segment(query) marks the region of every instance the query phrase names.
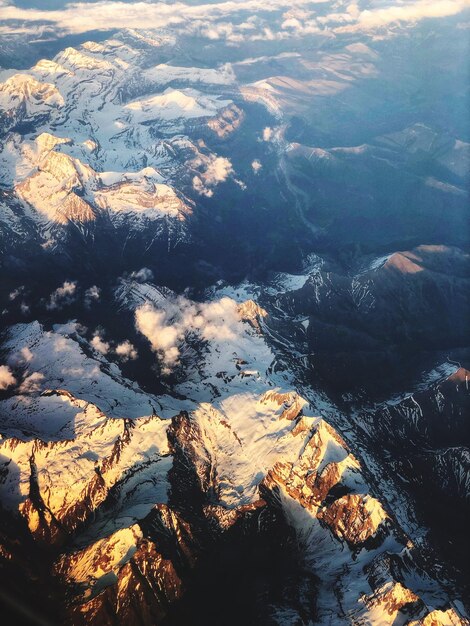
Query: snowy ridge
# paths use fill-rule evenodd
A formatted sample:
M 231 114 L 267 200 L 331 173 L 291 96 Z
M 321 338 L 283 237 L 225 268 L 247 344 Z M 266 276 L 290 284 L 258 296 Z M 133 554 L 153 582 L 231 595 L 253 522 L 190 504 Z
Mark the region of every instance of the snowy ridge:
M 57 572 L 66 585 L 80 584 L 82 609 L 90 621 L 107 594 L 120 590 L 111 602 L 125 603 L 127 585 L 122 586 L 141 559 L 151 558 L 155 544 L 141 534 L 155 515 L 172 520 L 176 480 L 182 467 L 195 477 L 208 525 L 216 521 L 221 532 L 266 506 L 280 509 L 295 533 L 310 573 L 321 573 L 322 587 L 318 609 L 320 624 L 342 624 L 371 619 L 381 610 L 385 624 L 405 623 L 406 607 L 412 601 L 414 618 L 424 619 L 436 603 L 449 606 L 444 591 L 414 565 L 414 547 L 363 476 L 361 465 L 338 434 L 294 388 L 288 371 L 273 372 L 274 355 L 262 336 L 268 313 L 251 299 L 234 302 L 223 287 L 214 290 L 211 301 L 196 303 L 150 284 L 124 279 L 115 294 L 118 305 L 134 312 L 150 307 L 163 319 L 185 330 L 175 338 L 186 367 L 178 373 L 177 398 L 150 396 L 122 377 L 117 367 L 92 350 L 70 325 L 46 332 L 37 324 L 12 327 L 7 345 L 15 375 L 27 392 L 22 394 L 19 387 L 1 404 L 10 414 L 10 432 L 5 432 L 0 447 L 2 458 L 1 500 L 20 512 L 36 540 L 60 544 L 70 534 L 81 547 L 56 563 Z M 182 520 L 171 522 L 176 542 L 183 549 L 186 534 L 192 530 L 179 503 Z M 163 593 L 168 594 L 177 580 L 169 562 L 164 571 Z M 64 387 L 58 378 L 67 366 L 70 370 Z M 399 564 L 398 569 L 386 569 L 391 555 Z M 141 325 L 141 332 L 152 342 L 151 328 Z M 384 572 L 379 580 L 370 573 L 380 565 Z M 22 407 L 32 401 L 30 418 Z M 199 315 L 206 321 L 201 331 Z
M 234 80 L 230 69 L 175 68 L 172 84 L 186 84 L 181 88 L 166 86 L 164 77 L 174 69 L 162 63 L 143 72 L 138 68 L 160 47 L 159 39 L 146 39 L 128 30 L 102 43 L 87 42 L 76 48 L 66 48 L 52 60 L 42 59 L 28 72 L 11 76 L 0 86 L 0 100 L 3 111 L 0 124 L 5 135 L 0 152 L 1 178 L 25 204 L 25 216 L 35 219 L 41 228 L 51 222 L 65 226 L 71 221 L 89 225 L 104 211 L 117 226 L 125 222 L 130 228 L 144 231 L 148 220 L 172 219 L 178 225 L 191 213 L 191 203 L 184 194 L 202 162 L 199 149 L 189 137 L 197 128 L 222 135 L 232 132 L 241 113 L 233 108 L 230 100 L 198 91 L 197 86 L 228 85 Z M 183 225 L 176 227 L 176 239 L 187 237 Z M 107 172 L 116 172 L 112 186 L 106 183 L 110 176 Z M 135 94 L 129 102 L 128 90 Z M 27 128 L 20 133 L 18 123 Z

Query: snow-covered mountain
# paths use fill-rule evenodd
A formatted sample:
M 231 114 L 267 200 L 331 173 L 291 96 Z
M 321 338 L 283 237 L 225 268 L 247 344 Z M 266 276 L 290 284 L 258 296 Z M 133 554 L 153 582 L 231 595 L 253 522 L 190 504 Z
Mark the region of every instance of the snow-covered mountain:
M 167 236 L 166 230 L 154 226 L 163 220 L 171 222 L 168 245 L 172 246 L 189 236 L 185 221 L 192 211 L 192 202 L 185 194 L 196 179 L 207 194 L 224 176 L 224 161 L 190 138 L 202 132 L 222 136 L 232 132 L 240 122 L 241 113 L 230 100 L 210 92 L 212 87 L 221 85 L 229 89 L 234 79 L 228 68 L 194 71 L 190 68 L 168 66 L 165 62 L 152 65 L 152 58 L 167 58 L 166 39 L 158 38 L 143 47 L 137 35 L 126 32 L 102 43 L 86 42 L 78 48 L 67 48 L 51 60 L 41 60 L 27 72 L 10 73 L 0 87 L 2 144 L 0 157 L 2 185 L 13 192 L 20 201 L 19 216 L 2 215 L 5 226 L 14 230 L 17 222 L 34 221 L 40 238 L 50 249 L 64 234 L 64 229 L 71 224 L 88 234 L 93 233 L 97 218 L 109 220 L 113 227 L 146 232 L 147 243 L 154 238 Z
M 468 31 L 466 7 L 417 3 L 396 7 L 343 3 L 230 3 L 159 5 L 148 3 L 86 3 L 66 6 L 58 0 L 41 7 L 29 1 L 4 4 L 6 41 L 0 44 L 0 497 L 0 610 L 11 623 L 155 625 L 220 624 L 454 626 L 469 625 L 467 537 L 470 485 L 468 436 L 470 276 L 468 201 L 470 128 L 465 114 L 467 66 L 460 58 Z
M 386 499 L 369 483 L 361 464 L 335 429 L 291 385 L 296 384 L 290 373 L 273 371 L 274 356 L 263 335 L 268 313 L 250 300 L 238 304 L 227 296 L 198 304 L 147 284 L 125 281 L 116 292 L 117 300 L 137 317 L 142 334 L 150 341 L 182 323 L 179 351 L 189 342 L 174 395 L 153 396 L 122 376 L 119 369 L 82 337 L 76 323 L 47 330 L 35 323 L 13 326 L 3 347 L 15 382 L 0 405 L 4 417 L 1 447 L 2 467 L 2 505 L 7 516 L 18 511 L 36 542 L 47 547 L 54 575 L 66 594 L 66 611 L 75 623 L 100 623 L 114 619 L 136 624 L 143 616 L 134 603 L 140 599 L 149 623 L 170 611 L 173 599 L 185 603 L 183 591 L 204 560 L 209 545 L 235 540 L 240 526 L 247 524 L 244 541 L 257 541 L 274 524 L 285 540 L 292 534 L 301 555 L 297 574 L 309 598 L 276 596 L 265 612 L 265 619 L 281 620 L 284 613 L 300 618 L 308 600 L 319 623 L 349 623 L 381 616 L 382 624 L 434 618 L 435 606 L 450 619 L 458 619 L 461 605 L 421 568 L 422 550 L 402 529 Z M 168 359 L 169 343 L 153 345 L 162 360 Z M 165 326 L 154 329 L 152 315 L 165 315 Z M 148 589 L 144 591 L 138 581 L 145 571 Z M 222 306 L 225 316 L 214 314 Z

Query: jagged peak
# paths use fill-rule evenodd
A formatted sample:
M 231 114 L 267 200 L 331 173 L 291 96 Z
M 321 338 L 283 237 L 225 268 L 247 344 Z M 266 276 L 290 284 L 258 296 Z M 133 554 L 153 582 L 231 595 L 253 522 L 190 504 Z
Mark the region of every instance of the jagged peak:
M 244 321 L 252 321 L 258 318 L 264 318 L 268 316 L 268 312 L 252 299 L 247 300 L 238 305 L 238 310 L 241 317 Z
M 389 580 L 377 589 L 375 589 L 372 595 L 363 596 L 362 600 L 369 609 L 377 608 L 384 613 L 391 616 L 397 615 L 400 610 L 411 604 L 422 605 L 418 595 L 406 587 L 400 582 L 393 580 Z
M 327 445 L 330 441 L 332 443 L 334 448 L 343 449 L 345 453 L 349 453 L 348 447 L 346 443 L 343 438 L 339 435 L 338 431 L 331 426 L 326 420 L 322 418 L 317 422 L 313 436 L 323 443 L 323 445 Z
M 449 608 L 447 609 L 436 609 L 429 612 L 424 618 L 417 620 L 413 620 L 409 622 L 409 626 L 467 626 L 469 620 L 461 617 L 454 608 Z
M 52 60 L 48 59 L 42 59 L 33 66 L 31 71 L 42 74 L 47 75 L 53 75 L 54 78 L 64 75 L 72 76 L 74 74 L 69 69 Z
M 59 575 L 66 576 L 68 581 L 86 589 L 82 597 L 86 599 L 103 589 L 105 575 L 109 578 L 109 584 L 114 584 L 115 576 L 124 565 L 131 559 L 137 548 L 137 544 L 144 537 L 139 525 L 135 524 L 127 528 L 120 529 L 109 536 L 99 540 L 85 548 L 61 557 L 54 568 Z
M 280 412 L 279 419 L 295 420 L 301 415 L 303 408 L 309 403 L 295 391 L 281 392 L 279 388 L 273 390 L 269 390 L 261 396 L 260 401 L 262 404 L 273 403 L 280 408 Z
M 118 491 L 130 488 L 132 497 L 132 477 L 137 466 L 141 465 L 158 464 L 167 453 L 166 424 L 155 415 L 133 421 L 107 417 L 95 406 L 89 403 L 83 403 L 74 399 L 72 403 L 79 409 L 66 438 L 57 441 L 35 439 L 30 441 L 8 440 L 0 441 L 0 451 L 11 460 L 1 486 L 2 501 L 11 508 L 18 507 L 26 519 L 32 533 L 45 537 L 57 525 L 63 530 L 72 530 L 87 519 L 104 501 L 112 488 Z M 153 486 L 154 497 L 166 500 L 166 464 L 161 463 L 162 476 Z M 31 495 L 30 484 L 33 471 L 36 495 Z M 42 519 L 41 508 L 46 508 L 51 517 Z M 52 541 L 61 540 L 62 533 L 53 536 Z M 153 503 L 149 502 L 146 506 L 149 511 Z M 70 402 L 68 392 L 63 398 Z M 34 468 L 30 463 L 34 459 Z
M 109 56 L 113 55 L 116 60 L 127 61 L 134 60 L 139 55 L 139 51 L 122 42 L 117 39 L 109 39 L 102 42 L 98 42 L 88 41 L 81 44 L 81 48 L 87 51 L 87 53 L 91 53 L 97 55 Z
M 106 60 L 96 58 L 96 57 L 76 48 L 71 47 L 67 47 L 54 58 L 55 63 L 59 65 L 75 71 L 80 70 L 107 71 L 115 68 L 114 64 Z
M 34 99 L 38 105 L 42 102 L 50 105 L 63 106 L 64 100 L 56 86 L 50 83 L 39 81 L 29 74 L 19 73 L 8 78 L 5 82 L 0 84 L 0 97 L 20 98 L 23 100 L 29 100 Z
M 383 525 L 389 518 L 383 507 L 379 501 L 368 494 L 364 495 L 360 494 L 348 494 L 339 498 L 330 504 L 321 508 L 318 513 L 318 517 L 331 528 L 338 538 L 346 540 L 350 544 L 360 544 L 375 536 Z
M 60 181 L 66 180 L 70 185 L 75 186 L 81 184 L 83 180 L 91 179 L 96 177 L 96 173 L 93 168 L 76 158 L 64 153 L 53 150 L 49 150 L 40 161 L 38 165 L 40 171 L 48 172 Z M 57 141 L 55 145 L 67 143 L 67 140 L 63 141 Z
M 36 137 L 35 142 L 37 145 L 40 152 L 49 151 L 53 150 L 57 145 L 66 144 L 71 144 L 72 140 L 68 138 L 64 138 L 58 137 L 52 134 L 47 132 L 43 132 Z

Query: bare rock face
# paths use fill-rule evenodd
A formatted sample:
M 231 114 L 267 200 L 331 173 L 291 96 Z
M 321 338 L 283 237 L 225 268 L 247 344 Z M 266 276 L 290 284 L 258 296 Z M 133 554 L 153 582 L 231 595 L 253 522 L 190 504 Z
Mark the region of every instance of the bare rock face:
M 65 154 L 44 148 L 39 153 L 38 166 L 37 171 L 16 186 L 16 191 L 21 198 L 30 204 L 40 213 L 52 220 L 65 225 L 68 220 L 84 223 L 95 220 L 95 212 L 87 201 L 82 198 L 95 173 L 89 166 Z
M 193 504 L 195 511 L 202 505 L 203 495 L 216 490 L 217 486 L 215 479 L 215 468 L 210 450 L 206 447 L 202 433 L 198 423 L 185 412 L 182 412 L 172 420 L 171 426 L 167 433 L 171 451 L 174 456 L 174 461 L 172 469 L 172 485 L 177 485 L 177 490 L 173 495 L 176 501 L 180 500 L 183 505 L 183 498 L 193 495 Z
M 118 622 L 132 625 L 143 624 L 148 625 L 161 623 L 166 614 L 168 606 L 182 594 L 182 584 L 171 562 L 165 559 L 158 552 L 154 544 L 147 540 L 143 540 L 138 546 L 136 551 L 131 560 L 121 568 L 115 578 L 111 575 L 108 579 L 110 586 L 96 597 L 70 609 L 69 620 L 70 624 L 94 624 Z
M 469 289 L 469 254 L 463 250 L 448 246 L 419 246 L 411 250 L 397 252 L 363 262 L 354 275 L 345 275 L 338 266 L 324 262 L 303 277 L 301 288 L 270 296 L 275 307 L 310 321 L 305 333 L 315 373 L 336 393 L 343 394 L 346 390 L 356 393 L 362 385 L 371 397 L 388 395 L 397 389 L 403 389 L 406 375 L 418 376 L 427 366 L 415 354 L 407 354 L 406 347 L 413 341 L 435 354 L 455 346 L 466 345 L 467 321 L 470 312 Z M 394 345 L 393 355 L 387 350 L 386 345 Z
M 38 477 L 38 469 L 35 460 L 34 451 L 29 458 L 30 470 L 30 483 L 29 496 L 20 506 L 20 510 L 23 516 L 27 520 L 28 527 L 35 539 L 43 542 L 49 545 L 59 542 L 63 542 L 66 536 L 66 531 L 54 513 L 46 503 L 41 493 Z
M 407 608 L 411 608 L 419 603 L 419 598 L 415 594 L 398 582 L 385 585 L 385 586 L 375 591 L 373 596 L 365 599 L 366 606 L 371 609 L 379 609 L 381 613 L 393 618 L 397 616 L 399 612 L 405 609 L 405 614 Z
M 173 69 L 162 64 L 151 68 L 158 44 L 146 46 L 138 35 L 131 43 L 123 40 L 113 39 L 104 44 L 86 43 L 76 48 L 69 47 L 50 60 L 44 59 L 28 70 L 15 74 L 0 84 L 0 127 L 5 139 L 0 149 L 0 180 L 18 201 L 18 214 L 6 215 L 6 223 L 20 234 L 20 238 L 24 243 L 44 238 L 45 247 L 40 249 L 46 254 L 61 253 L 77 240 L 86 244 L 90 255 L 97 236 L 104 236 L 100 249 L 106 249 L 111 233 L 116 245 L 126 247 L 129 230 L 146 246 L 171 247 L 190 238 L 186 221 L 195 205 L 187 196 L 192 193 L 193 159 L 201 160 L 200 144 L 202 136 L 220 139 L 228 139 L 242 124 L 245 113 L 229 99 L 222 99 L 194 88 L 229 83 L 234 79 L 222 71 L 191 73 L 190 68 L 179 68 L 180 79 L 188 87 L 174 88 L 168 86 L 174 79 Z M 217 158 L 206 145 L 202 151 L 210 163 Z
M 417 621 L 410 621 L 408 626 L 461 626 L 462 624 L 466 625 L 469 620 L 462 621 L 462 619 L 453 608 L 445 610 L 441 610 L 437 609 L 430 612 L 422 619 Z
M 190 547 L 183 541 L 183 534 L 188 535 L 188 528 L 168 508 L 160 506 L 142 523 L 148 533 L 151 528 L 154 540 L 145 537 L 142 528 L 138 525 L 123 529 L 81 550 L 61 557 L 55 566 L 56 574 L 68 589 L 74 591 L 70 598 L 68 613 L 70 623 L 77 624 L 123 623 L 128 624 L 151 624 L 160 623 L 167 613 L 168 609 L 183 593 L 183 584 L 178 572 L 181 567 L 182 558 L 191 560 Z
M 260 321 L 267 317 L 268 315 L 267 311 L 260 306 L 259 304 L 252 300 L 247 300 L 238 305 L 238 312 L 242 320 L 249 322 L 252 327 L 256 330 L 260 332 L 261 330 L 260 325 Z
M 220 505 L 210 504 L 204 506 L 204 514 L 212 531 L 217 534 L 221 532 L 226 531 L 249 515 L 254 514 L 267 506 L 266 501 L 261 498 L 260 499 L 250 504 L 244 505 L 234 509 L 228 509 Z
M 227 107 L 220 112 L 219 115 L 209 120 L 207 124 L 210 129 L 221 139 L 227 139 L 233 132 L 237 130 L 243 121 L 244 117 L 244 112 L 234 104 L 228 107 Z
M 280 393 L 275 391 L 268 391 L 261 397 L 261 402 L 276 402 L 282 410 L 279 419 L 286 419 L 290 421 L 295 420 L 301 415 L 302 409 L 306 403 L 304 399 L 295 392 Z
M 285 488 L 288 494 L 330 528 L 338 539 L 348 542 L 351 546 L 363 544 L 369 539 L 375 537 L 380 530 L 385 531 L 383 524 L 388 518 L 379 501 L 367 494 L 353 493 L 340 494 L 360 485 L 359 463 L 348 451 L 344 442 L 330 426 L 324 422 L 320 422 L 307 441 L 303 454 L 296 463 L 277 463 L 264 480 L 264 487 L 272 489 L 276 484 Z
M 82 411 L 83 421 L 77 429 L 74 438 L 55 441 L 6 439 L 1 443 L 2 453 L 9 456 L 12 461 L 4 467 L 3 488 L 11 507 L 17 505 L 33 536 L 46 544 L 60 544 L 75 533 L 79 527 L 89 522 L 106 501 L 112 502 L 124 497 L 128 489 L 132 489 L 137 469 L 148 471 L 154 463 L 158 464 L 162 457 L 155 451 L 146 458 L 142 456 L 144 441 L 151 434 L 160 439 L 164 452 L 166 448 L 166 437 L 163 423 L 155 416 L 136 421 L 107 418 L 96 406 L 76 399 L 71 393 L 66 397 L 62 394 L 63 398 Z M 18 502 L 22 495 L 14 492 L 19 477 L 20 492 L 25 494 L 24 500 Z M 50 394 L 43 398 L 54 400 L 56 396 Z
M 337 432 L 323 420 L 300 414 L 306 403 L 296 393 L 268 393 L 256 400 L 259 407 L 272 406 L 272 424 L 286 424 L 286 460 L 275 464 L 262 480 L 256 498 L 227 506 L 224 483 L 230 480 L 228 461 L 234 450 L 243 451 L 243 436 L 234 434 L 214 408 L 200 413 L 179 412 L 167 425 L 166 432 L 172 463 L 168 471 L 169 491 L 168 504 L 157 503 L 145 516 L 131 525 L 122 524 L 111 534 L 99 523 L 106 509 L 133 492 L 125 476 L 143 472 L 152 477 L 156 465 L 138 464 L 122 477 L 122 464 L 143 427 L 152 429 L 157 417 L 131 421 L 120 420 L 125 430 L 116 437 L 90 484 L 74 493 L 77 501 L 64 509 L 57 507 L 44 490 L 36 463 L 42 448 L 36 444 L 30 462 L 30 492 L 22 510 L 34 540 L 59 545 L 67 539 L 85 547 L 61 548 L 52 567 L 55 582 L 65 590 L 64 622 L 74 624 L 126 623 L 132 626 L 165 623 L 188 623 L 191 614 L 206 615 L 208 624 L 216 623 L 207 607 L 227 606 L 227 591 L 244 597 L 239 612 L 235 611 L 226 622 L 236 624 L 243 614 L 260 614 L 260 623 L 268 623 L 287 609 L 297 619 L 317 613 L 320 621 L 333 612 L 341 624 L 344 619 L 363 620 L 379 612 L 386 625 L 405 618 L 426 619 L 423 601 L 407 581 L 407 571 L 415 572 L 412 557 L 404 563 L 402 553 L 405 549 L 391 519 L 377 499 L 370 495 L 359 464 Z M 326 606 L 319 592 L 318 568 L 334 594 L 343 593 L 341 605 L 332 600 Z M 262 579 L 263 593 L 252 595 L 255 577 Z M 115 422 L 103 419 L 101 435 Z M 21 449 L 25 442 L 9 442 L 11 448 Z M 119 472 L 121 479 L 109 482 L 115 471 Z M 44 446 L 50 458 L 55 449 Z
M 470 508 L 470 467 L 468 413 L 470 405 L 469 372 L 463 368 L 459 368 L 450 376 L 424 389 L 408 395 L 399 402 L 362 416 L 360 420 L 372 437 L 373 445 L 391 455 L 396 475 L 404 490 L 409 492 L 417 503 L 417 510 L 425 524 L 431 529 L 432 539 L 446 555 L 451 556 L 453 564 L 465 570 L 467 558 L 462 554 L 461 546 L 467 539 L 466 521 Z M 458 539 L 449 543 L 446 539 L 451 534 Z M 435 502 L 440 502 L 437 514 Z
M 24 121 L 35 121 L 44 120 L 49 115 L 64 106 L 64 99 L 58 89 L 51 83 L 39 81 L 27 74 L 17 74 L 0 85 L 0 100 L 2 111 L 0 121 L 3 131 L 7 131 L 15 125 Z
M 157 505 L 139 524 L 120 530 L 80 551 L 61 557 L 56 566 L 57 573 L 72 594 L 68 612 L 70 622 L 76 624 L 104 623 L 159 624 L 164 618 L 180 620 L 197 605 L 200 612 L 205 612 L 204 602 L 211 604 L 223 602 L 219 566 L 215 559 L 219 551 L 229 554 L 234 550 L 263 554 L 276 538 L 275 531 L 285 533 L 286 529 L 281 516 L 268 508 L 267 502 L 260 500 L 230 510 L 216 503 L 216 476 L 210 473 L 210 455 L 203 445 L 201 431 L 187 413 L 183 412 L 173 418 L 168 434 L 175 462 L 170 474 L 172 494 L 170 498 L 171 506 Z M 203 571 L 205 580 L 203 593 L 212 596 L 203 602 L 199 593 L 194 594 L 192 590 L 199 587 Z M 229 565 L 234 569 L 228 576 L 242 575 L 242 562 L 237 559 Z M 182 463 L 190 480 L 181 481 Z M 239 581 L 230 584 L 240 585 Z
M 192 527 L 182 514 L 165 504 L 157 504 L 147 516 L 139 522 L 145 536 L 157 542 L 160 550 L 165 557 L 172 560 L 175 565 L 176 570 L 183 574 L 194 567 L 201 548 L 198 538 L 194 535 Z
M 36 356 L 55 354 L 44 371 L 48 386 L 25 397 L 14 392 L 2 401 L 10 412 L 10 435 L 0 440 L 0 489 L 10 516 L 22 524 L 37 570 L 46 572 L 43 580 L 59 589 L 63 598 L 61 622 L 73 624 L 189 624 L 195 615 L 210 626 L 220 623 L 220 614 L 230 626 L 240 623 L 248 616 L 261 624 L 282 623 L 287 614 L 292 623 L 367 623 L 379 615 L 386 626 L 425 618 L 428 605 L 457 611 L 441 588 L 416 565 L 419 548 L 405 535 L 345 441 L 326 420 L 315 415 L 309 403 L 292 387 L 275 385 L 266 377 L 271 357 L 259 330 L 235 317 L 232 330 L 243 333 L 238 352 L 207 341 L 197 383 L 179 387 L 199 399 L 199 387 L 209 383 L 218 390 L 208 401 L 180 396 L 152 396 L 127 381 L 101 357 L 93 353 L 92 362 L 85 360 L 82 350 L 91 350 L 84 339 L 42 330 L 38 325 L 24 325 L 14 330 L 14 355 L 31 353 L 28 367 L 33 368 Z M 1 542 L 0 567 L 10 571 L 9 560 L 17 551 L 10 529 Z M 161 309 L 170 301 L 169 293 L 136 284 L 131 289 L 158 299 Z M 81 373 L 66 389 L 58 386 L 61 371 L 68 366 Z M 31 415 L 46 415 L 48 419 L 32 421 Z M 259 317 L 255 303 L 246 308 Z M 20 380 L 30 373 L 14 370 Z M 256 359 L 246 354 L 256 346 Z
M 368 580 L 374 592 L 368 596 L 364 596 L 363 600 L 368 609 L 384 615 L 390 616 L 390 620 L 414 616 L 425 615 L 426 607 L 418 595 L 396 579 L 404 576 L 400 571 L 403 563 L 395 557 L 386 555 L 373 561 L 371 565 L 367 567 Z
M 318 426 L 312 430 L 311 423 L 307 430 L 307 425 L 300 420 L 297 426 L 292 432 L 297 436 L 307 434 L 305 448 L 300 458 L 295 462 L 277 463 L 268 474 L 265 480 L 265 486 L 271 486 L 277 483 L 283 485 L 291 497 L 295 498 L 305 507 L 314 512 L 322 503 L 330 491 L 340 481 L 342 470 L 335 458 L 325 462 L 325 454 L 329 441 L 336 446 L 336 458 L 347 457 L 348 453 L 342 446 L 341 440 L 331 428 L 324 422 L 320 422 Z
M 388 517 L 378 501 L 370 496 L 362 496 L 358 494 L 349 494 L 336 500 L 330 505 L 322 508 L 318 514 L 318 518 L 328 525 L 339 539 L 343 539 L 352 545 L 364 543 L 370 538 L 376 536 L 380 526 Z

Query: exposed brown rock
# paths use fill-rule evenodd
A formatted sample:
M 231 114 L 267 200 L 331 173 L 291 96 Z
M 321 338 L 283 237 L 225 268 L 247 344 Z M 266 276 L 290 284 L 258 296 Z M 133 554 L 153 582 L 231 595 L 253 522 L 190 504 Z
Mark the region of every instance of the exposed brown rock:
M 363 543 L 377 534 L 380 526 L 387 518 L 386 514 L 378 501 L 371 497 L 358 494 L 348 494 L 336 500 L 331 504 L 321 509 L 318 513 L 318 518 L 328 525 L 339 539 L 344 539 L 349 543 L 354 545 Z

